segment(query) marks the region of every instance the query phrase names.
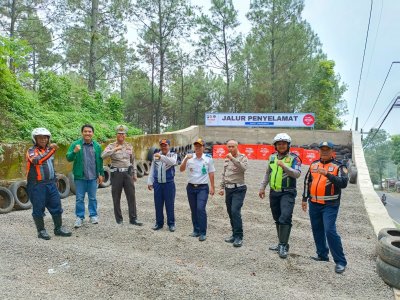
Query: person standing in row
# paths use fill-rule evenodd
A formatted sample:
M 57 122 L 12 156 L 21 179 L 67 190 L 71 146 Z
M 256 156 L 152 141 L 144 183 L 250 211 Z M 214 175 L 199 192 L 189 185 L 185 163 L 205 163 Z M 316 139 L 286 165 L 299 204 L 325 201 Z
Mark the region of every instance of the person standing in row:
M 246 156 L 238 151 L 238 142 L 234 140 L 229 140 L 227 143 L 227 147 L 229 152 L 225 159 L 220 188 L 219 195 L 223 196 L 226 192 L 225 198 L 226 206 L 229 217 L 232 230 L 232 235 L 224 240 L 225 242 L 232 243 L 234 247 L 241 247 L 243 238 L 243 228 L 241 212 L 247 189 L 244 176 L 247 169 L 248 160 Z
M 56 176 L 54 168 L 54 155 L 58 147 L 54 142 L 50 144 L 51 134 L 46 128 L 35 128 L 31 134 L 32 140 L 34 144 L 27 152 L 26 156 L 27 164 L 27 192 L 33 208 L 32 214 L 38 233 L 38 238 L 49 240 L 50 237 L 45 228 L 44 223 L 45 207 L 51 213 L 54 224 L 54 234 L 57 236 L 69 237 L 72 233 L 62 226 L 62 215 L 63 211 L 60 196 L 56 184 Z
M 76 207 L 75 211 L 76 215 L 76 219 L 74 227 L 78 228 L 82 226 L 85 215 L 85 205 L 84 200 L 86 192 L 88 195 L 88 210 L 91 224 L 97 224 L 98 222 L 97 204 L 96 193 L 99 184 L 103 182 L 104 175 L 103 162 L 101 155 L 102 150 L 100 144 L 93 140 L 94 130 L 93 126 L 89 124 L 86 124 L 81 127 L 81 133 L 82 137 L 71 144 L 67 152 L 66 157 L 69 162 L 73 162 L 73 169 L 74 181 L 76 188 Z
M 167 224 L 169 228 L 169 231 L 174 232 L 176 229 L 175 223 L 174 206 L 176 190 L 174 179 L 175 173 L 175 166 L 177 162 L 177 154 L 170 152 L 170 140 L 166 139 L 163 139 L 159 141 L 161 152 L 154 153 L 153 159 L 149 173 L 147 184 L 150 191 L 154 188 L 154 202 L 155 206 L 156 222 L 152 229 L 155 230 L 160 230 L 164 225 L 164 216 L 163 211 L 165 202 L 165 208 L 167 216 Z
M 207 232 L 207 218 L 206 207 L 208 199 L 208 194 L 214 195 L 214 177 L 215 169 L 213 159 L 204 153 L 204 141 L 200 138 L 194 142 L 194 154 L 187 154 L 182 162 L 180 166 L 181 173 L 187 169 L 188 182 L 186 190 L 191 211 L 191 215 L 193 227 L 193 231 L 190 236 L 199 238 L 199 241 L 205 241 Z
M 301 161 L 298 156 L 290 152 L 291 138 L 287 133 L 281 133 L 276 135 L 273 141 L 276 152 L 272 154 L 268 162 L 268 166 L 263 180 L 261 184 L 259 194 L 260 198 L 264 198 L 266 186 L 269 184 L 271 189 L 269 195 L 270 206 L 273 218 L 275 222 L 279 241 L 279 245 L 268 248 L 271 250 L 278 251 L 279 257 L 284 259 L 288 256 L 289 247 L 288 243 L 292 225 L 292 216 L 295 203 L 295 199 L 297 194 L 296 183 L 296 179 L 300 177 L 301 173 Z
M 129 219 L 129 223 L 133 225 L 141 226 L 144 224 L 137 219 L 137 214 L 134 182 L 137 180 L 137 173 L 134 154 L 132 145 L 126 142 L 125 141 L 128 128 L 124 125 L 118 125 L 116 129 L 117 136 L 116 137 L 116 141 L 107 146 L 101 155 L 103 159 L 110 157 L 111 162 L 111 166 L 110 170 L 111 174 L 111 192 L 113 200 L 114 214 L 117 224 L 123 224 L 123 218 L 121 210 L 121 197 L 122 189 L 124 189 L 128 205 Z
M 312 230 L 315 243 L 317 256 L 311 257 L 315 261 L 329 261 L 328 253 L 331 252 L 335 263 L 335 272 L 340 274 L 345 271 L 347 264 L 342 245 L 341 238 L 337 232 L 336 227 L 336 222 L 340 205 L 341 189 L 346 188 L 348 183 L 348 171 L 346 167 L 333 158 L 333 143 L 325 141 L 320 143 L 320 159 L 311 164 L 304 181 L 304 188 L 302 206 L 303 211 L 307 212 L 307 201 L 309 204 L 309 213 Z

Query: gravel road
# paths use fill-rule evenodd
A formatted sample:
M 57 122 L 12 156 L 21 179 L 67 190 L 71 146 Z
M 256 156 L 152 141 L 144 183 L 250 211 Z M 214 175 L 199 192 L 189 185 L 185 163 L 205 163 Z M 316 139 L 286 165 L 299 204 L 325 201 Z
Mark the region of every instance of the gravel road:
M 335 274 L 333 262 L 316 262 L 309 259 L 315 252 L 308 215 L 302 211 L 300 203 L 305 166 L 298 185 L 299 192 L 294 213 L 290 255 L 286 260 L 279 258 L 277 254 L 266 249 L 270 245 L 276 243 L 276 231 L 267 200 L 258 199 L 258 186 L 265 168 L 265 162 L 251 161 L 247 176 L 248 192 L 242 212 L 244 223 L 244 246 L 236 249 L 223 241 L 231 232 L 223 198 L 219 196 L 210 197 L 208 205 L 208 238 L 204 243 L 187 235 L 191 232 L 190 210 L 185 193 L 185 174 L 177 172 L 176 218 L 177 232 L 171 233 L 165 228 L 156 232 L 150 229 L 154 221 L 153 194 L 146 189 L 146 177 L 140 179 L 136 185 L 137 207 L 140 220 L 144 222 L 144 227 L 139 227 L 127 224 L 117 225 L 114 220 L 110 188 L 99 189 L 98 194 L 100 221 L 98 225 L 86 224 L 81 228 L 73 231 L 71 238 L 54 237 L 50 215 L 45 218 L 47 228 L 53 237 L 50 241 L 37 239 L 30 211 L 15 211 L 0 216 L 0 299 L 7 299 L 275 299 L 393 299 L 393 292 L 378 276 L 375 269 L 375 236 L 369 221 L 357 186 L 351 184 L 344 192 L 338 224 L 349 266 L 343 275 Z M 65 224 L 72 228 L 75 219 L 74 212 L 75 197 L 71 196 L 63 200 Z M 216 161 L 218 183 L 223 162 Z M 123 195 L 123 214 L 127 219 L 127 205 Z

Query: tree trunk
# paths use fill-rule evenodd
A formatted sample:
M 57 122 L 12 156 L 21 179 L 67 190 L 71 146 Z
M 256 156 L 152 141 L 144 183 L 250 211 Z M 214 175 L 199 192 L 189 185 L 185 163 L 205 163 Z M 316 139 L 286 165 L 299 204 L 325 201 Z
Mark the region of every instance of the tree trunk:
M 13 39 L 15 31 L 15 25 L 17 16 L 16 11 L 16 4 L 17 0 L 12 0 L 11 6 L 10 19 L 10 29 L 9 36 L 11 40 Z M 12 57 L 10 57 L 9 62 L 9 68 L 11 71 L 11 72 L 15 73 L 15 70 L 14 61 Z
M 272 105 L 272 111 L 275 112 L 277 111 L 277 102 L 275 89 L 276 89 L 275 85 L 276 77 L 276 68 L 275 47 L 275 17 L 275 0 L 273 0 L 272 12 L 271 37 L 271 54 L 270 58 L 271 70 L 271 85 Z
M 155 100 L 154 90 L 155 78 L 155 64 L 154 51 L 154 47 L 153 45 L 153 50 L 151 56 L 152 71 L 151 72 L 151 106 L 150 125 L 150 133 L 154 133 L 154 118 Z
M 179 129 L 183 128 L 184 121 L 183 114 L 184 96 L 184 75 L 183 71 L 184 65 L 182 61 L 180 72 L 181 70 L 181 89 L 180 110 L 179 127 L 180 127 Z
M 226 38 L 226 32 L 225 25 L 223 25 L 223 36 L 224 50 L 225 66 L 226 86 L 226 97 L 225 102 L 226 108 L 229 108 L 231 106 L 230 103 L 230 72 L 229 67 L 228 52 L 228 48 Z M 237 109 L 234 109 L 234 113 L 236 110 Z
M 33 76 L 33 90 L 36 91 L 37 81 L 36 63 L 36 52 L 37 51 L 33 50 L 32 57 L 32 62 L 33 64 L 32 68 Z
M 96 58 L 97 50 L 97 40 L 98 20 L 99 0 L 92 0 L 91 19 L 91 35 L 90 42 L 89 65 L 89 71 L 88 88 L 90 92 L 94 92 L 96 89 L 96 75 L 97 77 L 96 70 L 96 66 L 97 56 Z
M 165 54 L 164 48 L 163 31 L 162 33 L 163 19 L 162 12 L 161 1 L 158 1 L 158 6 L 159 22 L 158 26 L 159 32 L 159 39 L 160 67 L 159 88 L 158 102 L 157 103 L 155 115 L 156 115 L 156 133 L 160 133 L 161 113 L 162 104 L 163 96 L 164 66 Z

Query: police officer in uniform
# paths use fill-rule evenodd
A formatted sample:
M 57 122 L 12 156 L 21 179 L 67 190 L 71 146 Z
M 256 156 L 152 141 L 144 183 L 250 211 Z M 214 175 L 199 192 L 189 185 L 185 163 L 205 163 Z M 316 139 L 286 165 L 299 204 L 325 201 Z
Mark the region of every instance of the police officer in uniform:
M 173 232 L 176 230 L 175 224 L 174 207 L 176 189 L 174 180 L 175 172 L 175 166 L 177 162 L 177 155 L 169 151 L 170 144 L 170 140 L 166 139 L 161 139 L 159 143 L 161 151 L 154 154 L 147 182 L 149 191 L 154 188 L 154 198 L 156 218 L 156 222 L 152 229 L 154 230 L 158 230 L 162 228 L 164 224 L 164 216 L 163 211 L 165 202 L 165 206 L 167 217 L 167 223 L 170 231 Z
M 140 226 L 144 224 L 137 219 L 136 201 L 135 196 L 135 188 L 134 183 L 137 179 L 137 173 L 134 154 L 132 145 L 124 141 L 126 140 L 127 128 L 125 125 L 118 125 L 116 129 L 117 133 L 116 142 L 109 144 L 105 149 L 101 155 L 103 159 L 109 157 L 111 160 L 111 190 L 113 201 L 115 219 L 118 224 L 123 224 L 123 219 L 120 202 L 122 189 L 124 189 L 128 204 L 129 218 L 130 224 Z
M 291 138 L 287 133 L 281 133 L 276 135 L 272 142 L 275 147 L 276 152 L 272 154 L 268 162 L 268 166 L 263 180 L 261 184 L 259 194 L 260 198 L 265 198 L 265 189 L 269 182 L 271 190 L 269 195 L 270 205 L 273 218 L 275 221 L 279 242 L 277 246 L 270 247 L 269 250 L 278 251 L 279 257 L 286 258 L 288 254 L 289 247 L 288 243 L 292 225 L 292 216 L 297 193 L 296 186 L 296 179 L 300 177 L 301 173 L 301 161 L 298 156 L 290 152 Z
M 214 177 L 215 169 L 213 159 L 208 155 L 204 154 L 204 141 L 200 138 L 194 142 L 194 154 L 187 154 L 181 164 L 180 169 L 181 172 L 187 170 L 188 182 L 186 190 L 191 211 L 191 215 L 193 227 L 193 231 L 190 236 L 199 238 L 199 241 L 206 241 L 207 219 L 206 207 L 208 199 L 208 194 L 214 195 Z
M 54 155 L 58 147 L 54 142 L 50 144 L 51 134 L 46 128 L 35 128 L 31 134 L 32 140 L 34 144 L 27 152 L 26 156 L 27 164 L 27 192 L 33 207 L 32 214 L 38 233 L 38 238 L 49 240 L 50 237 L 44 226 L 45 207 L 51 213 L 54 224 L 54 235 L 59 236 L 67 237 L 71 236 L 71 232 L 62 226 L 62 215 L 63 211 L 60 196 L 56 184 L 56 176 L 54 168 Z
M 311 258 L 317 261 L 329 261 L 328 254 L 330 250 L 335 263 L 335 272 L 340 274 L 344 272 L 347 264 L 342 245 L 341 238 L 336 230 L 336 221 L 339 210 L 341 194 L 341 189 L 346 188 L 348 183 L 348 172 L 346 166 L 337 161 L 333 157 L 333 143 L 326 141 L 320 143 L 320 159 L 315 161 L 311 164 L 304 181 L 304 188 L 302 206 L 303 211 L 307 211 L 307 201 L 309 204 L 309 213 L 313 235 L 316 247 L 317 256 Z
M 247 189 L 244 178 L 245 171 L 247 170 L 248 160 L 246 156 L 238 151 L 238 142 L 234 140 L 229 140 L 227 143 L 227 147 L 229 152 L 225 158 L 224 165 L 220 187 L 219 195 L 223 196 L 226 193 L 225 199 L 227 210 L 230 220 L 232 231 L 232 235 L 224 240 L 226 243 L 233 243 L 233 247 L 241 247 L 243 238 L 243 226 L 242 222 L 241 211 L 246 193 Z

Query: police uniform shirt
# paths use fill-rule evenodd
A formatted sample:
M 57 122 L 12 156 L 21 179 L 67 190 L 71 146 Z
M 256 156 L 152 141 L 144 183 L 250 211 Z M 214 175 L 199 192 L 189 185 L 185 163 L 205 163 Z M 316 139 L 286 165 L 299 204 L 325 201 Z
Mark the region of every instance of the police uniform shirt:
M 224 162 L 224 167 L 222 175 L 222 180 L 220 186 L 222 190 L 225 186 L 225 184 L 244 184 L 245 182 L 244 174 L 247 169 L 248 165 L 248 159 L 245 154 L 239 153 L 238 152 L 237 156 L 232 158 L 232 160 L 226 158 Z
M 187 161 L 187 165 L 186 166 L 188 174 L 188 182 L 192 184 L 208 184 L 208 174 L 211 173 L 215 172 L 215 170 L 214 163 L 212 158 L 203 153 L 201 158 L 197 158 L 196 154 L 193 154 L 193 157 Z M 205 169 L 205 171 L 202 170 Z
M 160 159 L 155 160 L 153 157 L 153 161 L 150 168 L 147 184 L 149 185 L 153 185 L 154 181 L 154 168 L 156 168 L 158 173 L 158 183 L 165 183 L 166 178 L 166 174 L 165 174 L 167 170 L 176 165 L 177 161 L 177 154 L 169 151 L 166 155 L 164 155 L 160 153 Z M 159 178 L 163 178 L 165 180 L 163 180 Z
M 131 144 L 124 142 L 122 145 L 122 149 L 115 151 L 115 148 L 119 145 L 117 144 L 119 143 L 116 142 L 109 144 L 105 149 L 101 155 L 103 159 L 109 157 L 110 157 L 111 161 L 112 167 L 117 168 L 128 168 L 131 164 L 134 168 L 134 174 L 136 174 L 136 168 L 135 159 L 133 151 L 133 148 Z

